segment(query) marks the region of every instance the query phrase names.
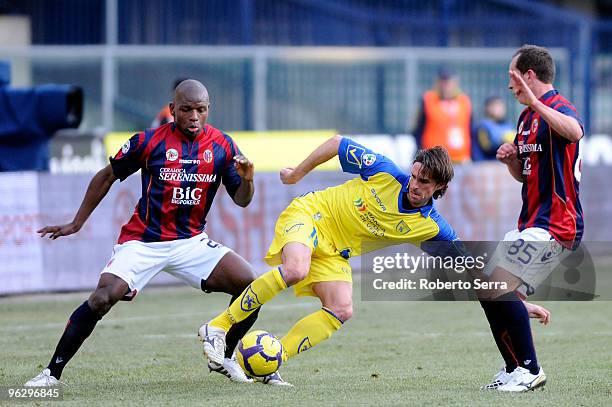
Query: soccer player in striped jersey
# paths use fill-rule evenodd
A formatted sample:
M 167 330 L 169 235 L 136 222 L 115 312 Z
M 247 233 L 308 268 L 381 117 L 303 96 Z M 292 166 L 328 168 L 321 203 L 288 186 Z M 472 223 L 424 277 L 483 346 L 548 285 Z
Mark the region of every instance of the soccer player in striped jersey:
M 505 367 L 495 375 L 493 381 L 482 388 L 513 392 L 532 390 L 545 384 L 547 379 L 537 360 L 527 310 L 521 299 L 534 292 L 535 288 L 549 275 L 567 253 L 579 245 L 583 232 L 582 208 L 578 196 L 580 176 L 579 141 L 583 135 L 583 124 L 573 105 L 554 88 L 555 66 L 550 53 L 544 48 L 532 45 L 523 45 L 513 56 L 509 69 L 509 88 L 517 100 L 526 107 L 519 117 L 514 144 L 504 143 L 497 151 L 497 159 L 506 165 L 513 178 L 522 183 L 522 207 L 518 222 L 518 228 L 507 233 L 497 249 L 488 272 L 492 281 L 505 281 L 508 289 L 488 292 L 481 297 L 481 302 L 500 352 L 505 361 Z
M 25 386 L 48 386 L 57 385 L 64 368 L 96 326 L 97 322 L 120 300 L 131 300 L 159 272 L 164 271 L 194 287 L 206 292 L 218 291 L 237 296 L 256 276 L 250 265 L 241 257 L 230 249 L 210 239 L 204 231 L 207 215 L 219 186 L 223 183 L 228 193 L 237 205 L 244 207 L 250 203 L 254 192 L 252 163 L 244 157 L 230 137 L 206 123 L 210 104 L 207 89 L 198 81 L 186 80 L 177 85 L 171 108 L 175 121 L 135 135 L 126 142 L 108 165 L 97 173 L 90 183 L 82 203 L 72 222 L 64 225 L 42 227 L 38 232 L 43 237 L 47 235 L 52 239 L 77 233 L 117 179 L 122 180 L 141 169 L 142 195 L 130 220 L 123 226 L 111 258 L 103 269 L 97 287 L 88 299 L 76 309 L 70 317 L 49 364 L 39 375 L 27 382 Z M 208 362 L 209 369 L 224 374 L 234 381 L 250 382 L 232 356 L 239 339 L 251 328 L 257 316 L 253 315 L 228 334 L 231 338 L 223 358 L 217 363 Z

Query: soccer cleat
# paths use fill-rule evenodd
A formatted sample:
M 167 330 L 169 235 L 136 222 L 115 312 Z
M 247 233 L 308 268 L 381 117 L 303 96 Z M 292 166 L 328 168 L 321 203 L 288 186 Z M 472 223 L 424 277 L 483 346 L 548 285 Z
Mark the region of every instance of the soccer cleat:
M 51 387 L 58 386 L 63 383 L 50 374 L 50 370 L 46 367 L 40 374 L 33 378 L 27 381 L 24 385 L 24 387 Z
M 220 328 L 212 327 L 208 322 L 200 327 L 198 332 L 198 336 L 203 345 L 204 356 L 211 362 L 214 362 L 218 365 L 223 365 L 225 357 L 224 358 L 225 350 L 225 340 L 226 332 Z
M 480 388 L 482 390 L 495 390 L 499 387 L 509 382 L 511 378 L 510 373 L 507 373 L 504 365 L 499 372 L 497 372 L 490 383 L 485 385 Z
M 276 372 L 269 375 L 262 377 L 256 377 L 255 379 L 260 382 L 264 384 L 275 386 L 279 386 L 292 387 L 294 386 L 290 383 L 282 379 L 282 378 L 278 372 Z
M 211 372 L 216 372 L 221 374 L 227 377 L 231 380 L 235 382 L 242 383 L 251 383 L 254 381 L 252 379 L 248 378 L 236 360 L 235 354 L 230 358 L 225 358 L 222 365 L 217 364 L 216 362 L 208 361 L 208 367 Z
M 518 367 L 510 374 L 511 378 L 507 383 L 497 388 L 498 391 L 509 392 L 524 392 L 538 388 L 540 388 L 544 386 L 546 382 L 546 376 L 542 368 L 540 367 L 538 374 L 534 375 L 530 373 L 530 371 L 522 367 Z

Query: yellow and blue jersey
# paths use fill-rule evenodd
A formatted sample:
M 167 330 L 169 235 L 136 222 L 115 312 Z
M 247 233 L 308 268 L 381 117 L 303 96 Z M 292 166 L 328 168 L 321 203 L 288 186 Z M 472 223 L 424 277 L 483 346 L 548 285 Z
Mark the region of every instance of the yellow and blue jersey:
M 404 243 L 409 243 L 419 246 L 426 241 L 453 241 L 458 239 L 456 233 L 434 208 L 432 201 L 420 208 L 404 208 L 402 196 L 407 193 L 410 175 L 405 173 L 387 157 L 376 153 L 348 138 L 343 138 L 339 146 L 338 155 L 343 171 L 360 176 L 338 186 L 311 193 L 297 199 L 298 203 L 313 216 L 316 232 L 322 234 L 344 258 L 361 255 L 364 249 L 361 244 L 366 241 L 377 241 L 377 246 L 368 245 L 366 250 Z

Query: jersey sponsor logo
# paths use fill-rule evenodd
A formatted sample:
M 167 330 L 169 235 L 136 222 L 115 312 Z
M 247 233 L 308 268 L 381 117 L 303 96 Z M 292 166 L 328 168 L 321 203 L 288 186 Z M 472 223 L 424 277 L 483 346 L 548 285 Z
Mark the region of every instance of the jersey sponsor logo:
M 159 179 L 163 181 L 197 182 L 206 183 L 212 183 L 216 181 L 217 174 L 187 173 L 184 168 L 168 168 L 164 167 L 160 169 Z
M 372 234 L 379 237 L 384 237 L 386 231 L 384 227 L 383 227 L 372 213 L 368 211 L 369 212 L 361 213 L 359 216 L 360 219 L 365 226 L 368 231 Z
M 410 232 L 411 230 L 411 228 L 406 224 L 404 220 L 401 220 L 396 226 L 396 230 L 399 234 L 404 235 Z
M 373 188 L 372 187 L 370 192 L 371 192 L 379 206 L 383 212 L 386 212 L 387 208 L 386 207 L 383 203 L 382 201 L 377 194 L 375 189 Z
M 196 159 L 179 159 L 179 163 L 184 164 L 198 164 L 198 166 L 201 162 L 200 160 Z
M 362 162 L 362 157 L 365 152 L 365 150 L 363 147 L 357 146 L 350 144 L 347 149 L 346 158 L 347 162 L 354 164 L 361 168 Z
M 176 161 L 178 158 L 178 153 L 176 149 L 172 148 L 171 148 L 166 151 L 166 157 L 168 161 Z
M 362 158 L 362 161 L 365 166 L 370 166 L 374 164 L 376 160 L 376 156 L 375 154 L 367 153 L 369 154 L 364 154 Z
M 359 212 L 364 212 L 367 210 L 367 206 L 363 200 L 362 198 L 357 198 L 359 199 L 354 200 L 354 205 Z
M 532 152 L 542 152 L 542 145 L 539 143 L 532 143 L 530 144 L 525 144 L 519 145 L 519 152 L 520 154 Z
M 531 125 L 531 131 L 532 133 L 536 133 L 538 129 L 539 122 L 537 118 L 535 119 L 534 119 Z
M 174 187 L 171 202 L 178 205 L 199 205 L 201 200 L 202 188 L 194 188 L 188 187 L 184 188 L 180 187 Z
M 530 161 L 530 157 L 528 157 L 524 160 L 523 165 L 523 169 L 522 174 L 525 175 L 531 175 L 531 169 L 532 167 Z
M 256 293 L 255 293 L 252 288 L 250 284 L 243 294 L 240 302 L 241 308 L 244 312 L 248 312 L 253 310 L 263 305 L 259 301 Z
M 206 163 L 208 163 L 212 162 L 213 158 L 213 153 L 211 152 L 212 151 L 208 149 L 204 151 L 203 158 Z
M 128 139 L 123 145 L 121 149 L 121 150 L 123 154 L 127 154 L 130 148 L 130 140 Z

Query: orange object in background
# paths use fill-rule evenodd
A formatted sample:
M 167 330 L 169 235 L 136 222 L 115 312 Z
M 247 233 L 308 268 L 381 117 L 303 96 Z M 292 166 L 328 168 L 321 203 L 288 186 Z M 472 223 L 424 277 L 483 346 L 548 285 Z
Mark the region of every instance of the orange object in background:
M 470 124 L 472 109 L 470 100 L 468 96 L 462 93 L 451 99 L 441 99 L 437 91 L 433 90 L 425 93 L 423 98 L 424 104 L 425 124 L 423 132 L 421 148 L 429 148 L 440 145 L 446 147 L 453 162 L 462 162 L 470 160 L 471 144 L 471 131 Z

